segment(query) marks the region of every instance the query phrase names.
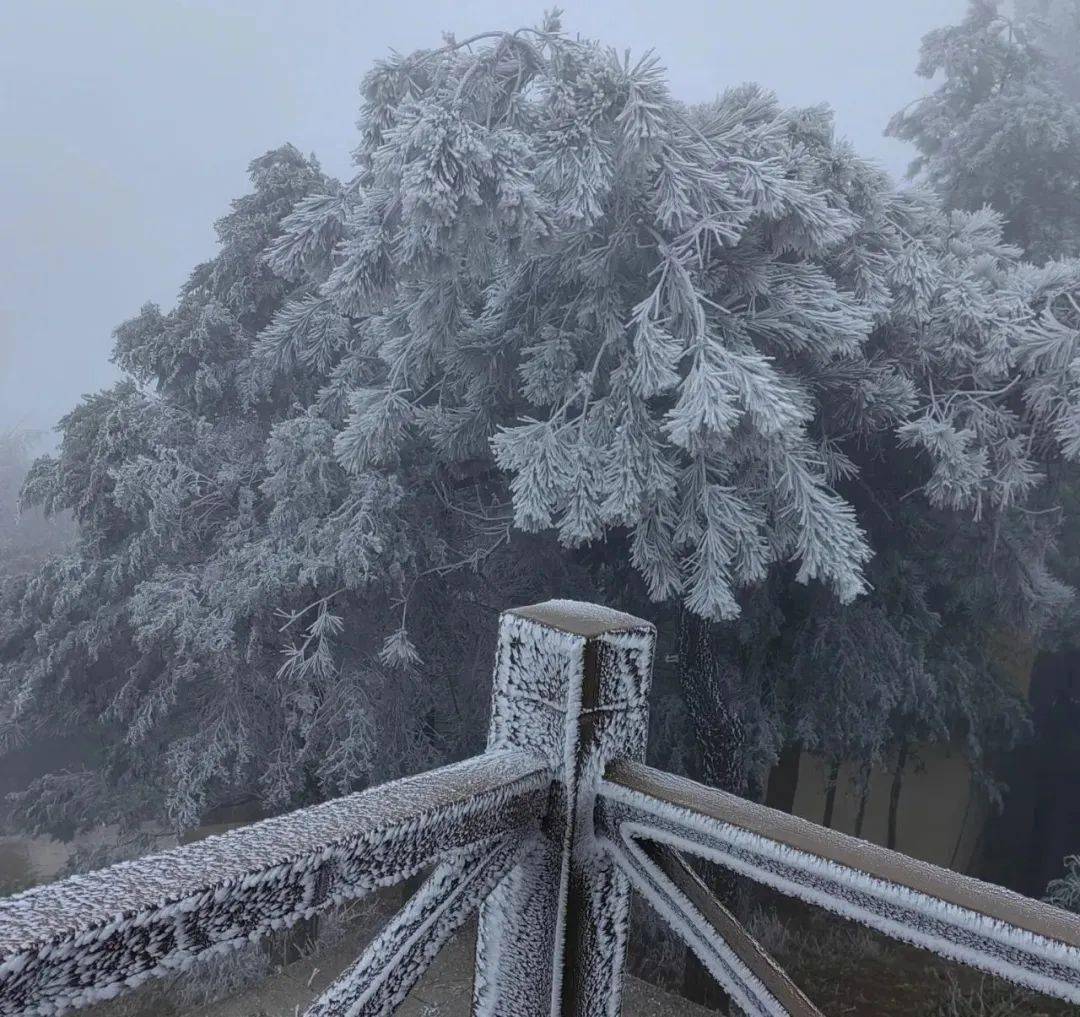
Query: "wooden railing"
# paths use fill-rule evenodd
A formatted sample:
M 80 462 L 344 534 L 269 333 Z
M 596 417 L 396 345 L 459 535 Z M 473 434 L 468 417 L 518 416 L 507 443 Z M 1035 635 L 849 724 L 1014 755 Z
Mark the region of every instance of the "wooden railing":
M 508 612 L 501 617 L 488 748 L 483 756 L 158 854 L 0 899 L 0 1016 L 55 1014 L 101 1000 L 430 868 L 426 881 L 359 958 L 307 1011 L 313 1017 L 373 1017 L 394 1012 L 442 946 L 474 911 L 479 910 L 473 1001 L 475 1017 L 618 1017 L 632 890 L 641 894 L 688 944 L 741 1010 L 750 1015 L 815 1015 L 820 1013 L 699 879 L 683 855 L 704 857 L 761 884 L 866 924 L 883 933 L 1047 994 L 1080 1004 L 1080 917 L 643 765 L 655 631 L 647 622 L 593 605 L 556 601 Z

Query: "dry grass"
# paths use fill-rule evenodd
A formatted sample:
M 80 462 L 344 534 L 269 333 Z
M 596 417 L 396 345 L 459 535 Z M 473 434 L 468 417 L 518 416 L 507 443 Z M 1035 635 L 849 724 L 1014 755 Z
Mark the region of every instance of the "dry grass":
M 1077 1017 L 1076 1007 L 1014 987 L 1010 983 L 939 960 L 926 952 L 899 944 L 856 924 L 789 902 L 772 900 L 759 903 L 746 924 L 825 1014 L 835 1017 L 1071 1017 Z

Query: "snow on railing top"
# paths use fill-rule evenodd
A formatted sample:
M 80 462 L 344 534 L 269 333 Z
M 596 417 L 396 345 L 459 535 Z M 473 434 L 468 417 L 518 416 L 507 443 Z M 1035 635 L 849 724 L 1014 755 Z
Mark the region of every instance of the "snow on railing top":
M 578 637 L 593 637 L 629 630 L 640 630 L 653 631 L 653 626 L 639 618 L 605 606 L 564 599 L 554 599 L 539 604 L 518 608 L 508 612 L 504 617 L 525 619 Z
M 408 877 L 448 852 L 533 825 L 544 811 L 551 775 L 544 763 L 518 752 L 490 754 L 272 819 L 218 836 L 0 899 L 0 1015 L 36 1012 L 45 1014 L 107 998 L 150 977 L 183 968 L 193 960 L 315 914 L 345 900 Z
M 720 824 L 788 848 L 803 855 L 821 858 L 848 870 L 861 872 L 882 882 L 931 896 L 943 902 L 1080 950 L 1080 917 L 1041 901 L 1036 900 L 819 825 L 793 815 L 629 761 L 620 761 L 608 771 L 602 793 L 619 796 L 612 786 L 624 789 L 627 798 L 640 794 L 642 800 L 663 801 L 673 813 L 686 817 L 697 815 L 718 830 Z
M 958 962 L 981 969 L 1037 991 L 1080 1003 L 1080 917 L 1053 907 L 719 791 L 627 760 L 610 768 L 600 787 L 597 826 L 603 843 L 634 884 L 662 911 L 676 892 L 648 857 L 648 845 L 661 845 L 708 859 L 752 880 Z M 682 902 L 687 939 L 702 936 L 703 915 Z M 762 1014 L 788 1013 L 765 1004 L 761 992 L 755 1000 Z M 716 975 L 723 983 L 727 974 L 717 966 Z M 725 957 L 724 964 L 734 969 L 733 958 Z
M 940 954 L 1074 1002 L 1080 1002 L 1080 917 L 642 765 L 655 629 L 637 618 L 594 605 L 555 601 L 505 613 L 500 623 L 487 754 L 480 757 L 139 860 L 0 900 L 0 1017 L 55 1014 L 117 993 L 433 865 L 431 876 L 357 961 L 309 1010 L 310 1017 L 389 1017 L 437 953 L 475 909 L 479 908 L 473 1017 L 618 1017 L 628 931 L 630 887 L 644 895 L 702 960 L 743 1012 L 761 1017 L 821 1017 L 820 1012 L 714 897 L 681 855 L 703 856 L 759 882 Z

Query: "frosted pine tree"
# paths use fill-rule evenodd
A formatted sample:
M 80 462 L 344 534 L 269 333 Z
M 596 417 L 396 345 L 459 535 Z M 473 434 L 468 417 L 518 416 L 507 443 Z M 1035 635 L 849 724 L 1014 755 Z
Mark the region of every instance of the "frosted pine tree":
M 334 214 L 347 190 L 288 145 L 252 162 L 252 187 L 218 223 L 219 253 L 194 270 L 171 311 L 149 305 L 115 332 L 114 358 L 126 377 L 116 386 L 86 399 L 61 421 L 59 448 L 35 463 L 22 490 L 25 505 L 74 514 L 79 540 L 37 570 L 0 581 L 0 751 L 33 740 L 39 730 L 93 732 L 103 750 L 99 768 L 47 775 L 17 801 L 19 825 L 59 832 L 109 821 L 121 827 L 123 852 L 145 849 L 143 819 L 186 828 L 223 806 L 254 800 L 269 812 L 329 797 L 480 749 L 490 689 L 488 647 L 497 609 L 539 599 L 550 586 L 587 599 L 591 592 L 581 567 L 552 557 L 531 537 L 507 545 L 508 524 L 493 507 L 482 541 L 466 518 L 446 508 L 439 465 L 422 459 L 414 476 L 343 471 L 333 450 L 358 375 L 347 357 L 354 344 L 353 322 L 316 293 L 327 268 L 318 243 L 302 256 L 303 278 L 284 278 L 265 265 L 267 248 L 292 210 L 327 215 L 318 242 L 333 245 Z
M 932 196 L 901 192 L 836 138 L 826 110 L 783 110 L 768 92 L 748 85 L 698 109 L 674 99 L 656 59 L 631 60 L 565 35 L 552 19 L 538 28 L 494 33 L 385 61 L 366 77 L 356 177 L 341 184 L 288 146 L 253 163 L 253 188 L 220 223 L 220 254 L 194 271 L 173 311 L 150 307 L 116 331 L 116 359 L 127 380 L 74 409 L 63 422 L 61 450 L 30 473 L 26 501 L 76 513 L 79 546 L 0 592 L 0 688 L 8 734 L 79 723 L 99 730 L 108 765 L 44 781 L 24 803 L 41 820 L 72 811 L 133 818 L 166 808 L 173 823 L 188 825 L 219 804 L 252 796 L 278 810 L 476 749 L 487 704 L 490 635 L 497 610 L 556 594 L 602 600 L 659 618 L 663 631 L 677 632 L 679 611 L 702 627 L 708 679 L 680 690 L 694 716 L 737 732 L 747 760 L 736 790 L 759 793 L 783 745 L 796 741 L 840 759 L 886 759 L 903 737 L 963 736 L 977 758 L 1005 710 L 982 666 L 982 628 L 997 611 L 1035 625 L 1065 593 L 1044 564 L 1054 531 L 1040 474 L 1060 454 L 1076 455 L 1076 266 L 1026 267 L 986 212 L 944 212 Z M 726 769 L 716 744 L 698 753 Z M 866 646 L 848 645 L 854 618 Z
M 757 90 L 733 92 L 709 111 L 692 112 L 672 98 L 655 58 L 632 62 L 559 34 L 554 25 L 387 62 L 368 77 L 361 165 L 333 269 L 320 292 L 357 330 L 353 369 L 365 382 L 350 393 L 350 416 L 335 445 L 340 462 L 353 473 L 396 462 L 419 440 L 442 458 L 484 457 L 489 439 L 498 466 L 510 472 L 515 525 L 524 531 L 554 531 L 565 546 L 576 547 L 620 526 L 631 534 L 630 554 L 655 599 L 681 596 L 693 612 L 716 619 L 738 615 L 737 590 L 761 580 L 772 563 L 795 558 L 801 581 L 826 581 L 845 602 L 866 590 L 861 569 L 870 553 L 851 508 L 834 492 L 816 429 L 814 384 L 861 354 L 876 309 L 824 263 L 829 252 L 859 246 L 857 219 L 844 195 L 825 196 L 798 123 Z M 292 272 L 325 224 L 323 210 L 304 208 L 291 217 L 270 264 Z
M 0 577 L 24 574 L 32 570 L 43 560 L 53 554 L 70 539 L 70 529 L 66 519 L 49 521 L 43 519 L 40 512 L 21 512 L 19 505 L 19 490 L 33 459 L 33 451 L 40 443 L 43 435 L 19 427 L 0 433 Z
M 960 740 L 989 798 L 998 792 L 983 759 L 1024 731 L 1024 705 L 988 661 L 988 639 L 1000 618 L 1038 626 L 1068 594 L 1043 564 L 1054 533 L 1048 516 L 1019 510 L 1041 496 L 1042 463 L 1070 450 L 1055 422 L 1070 412 L 1067 360 L 1031 357 L 1058 304 L 1076 291 L 1076 268 L 1046 274 L 1022 265 L 993 213 L 945 213 L 931 195 L 900 192 L 835 138 L 825 110 L 785 111 L 762 89 L 736 89 L 711 106 L 691 110 L 674 100 L 655 61 L 632 62 L 562 35 L 550 23 L 540 30 L 492 35 L 390 61 L 368 77 L 359 173 L 341 210 L 302 209 L 287 221 L 270 263 L 286 273 L 310 256 L 331 215 L 343 232 L 317 261 L 330 269 L 319 294 L 355 324 L 357 346 L 337 378 L 351 372 L 350 412 L 334 446 L 346 470 L 416 477 L 416 464 L 433 455 L 455 476 L 448 503 L 478 521 L 509 492 L 517 529 L 550 537 L 603 574 L 625 555 L 655 603 L 680 604 L 697 636 L 679 647 L 680 690 L 696 734 L 688 762 L 695 776 L 740 793 L 765 794 L 767 776 L 787 745 L 893 771 L 894 803 L 920 743 Z M 345 385 L 326 388 L 327 407 L 340 407 Z M 623 582 L 609 587 L 622 602 L 635 588 Z
M 988 204 L 1005 216 L 1007 237 L 1036 261 L 1080 253 L 1080 189 L 1073 169 L 1080 154 L 1080 62 L 1076 57 L 1080 36 L 1080 9 L 1075 0 L 972 0 L 961 23 L 930 31 L 924 38 L 917 70 L 921 76 L 938 81 L 932 92 L 893 116 L 888 133 L 913 142 L 920 151 L 909 172 L 933 185 L 951 207 L 975 209 Z
M 517 528 L 554 534 L 572 548 L 620 528 L 629 533 L 631 558 L 657 600 L 677 596 L 697 615 L 721 620 L 739 614 L 738 590 L 760 582 L 775 563 L 794 561 L 798 581 L 822 580 L 845 603 L 867 590 L 863 568 L 871 553 L 851 506 L 835 489 L 856 472 L 845 443 L 884 430 L 923 452 L 933 468 L 925 489 L 933 505 L 974 510 L 1021 501 L 1039 478 L 1024 430 L 1068 415 L 1066 374 L 1036 360 L 1032 344 L 1052 326 L 1049 292 L 1074 285 L 1074 268 L 1048 278 L 1016 265 L 1017 252 L 1001 242 L 1001 221 L 989 213 L 943 215 L 930 198 L 893 192 L 886 179 L 833 140 L 830 119 L 822 111 L 783 111 L 758 88 L 736 89 L 708 108 L 689 109 L 671 97 L 656 59 L 629 60 L 561 34 L 553 21 L 540 29 L 488 36 L 388 61 L 367 77 L 359 174 L 340 204 L 305 206 L 288 219 L 269 260 L 276 271 L 296 273 L 309 257 L 330 269 L 319 298 L 353 322 L 355 346 L 333 373 L 355 379 L 347 395 L 334 384 L 322 396 L 351 407 L 334 449 L 347 471 L 392 467 L 422 447 L 443 460 L 485 459 L 489 443 L 498 466 L 509 472 Z M 1032 408 L 1026 420 L 995 386 L 1020 370 L 1038 377 L 1014 381 Z M 1045 401 L 1034 395 L 1044 383 L 1055 388 Z

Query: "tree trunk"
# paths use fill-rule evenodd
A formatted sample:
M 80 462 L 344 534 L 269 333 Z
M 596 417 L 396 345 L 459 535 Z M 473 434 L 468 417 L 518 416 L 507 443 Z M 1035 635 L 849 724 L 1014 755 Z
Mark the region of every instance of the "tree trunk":
M 871 767 L 867 764 L 863 770 L 860 781 L 860 799 L 854 827 L 854 835 L 861 838 L 863 834 L 863 830 L 866 811 L 870 789 Z
M 839 762 L 835 761 L 830 764 L 827 781 L 825 805 L 822 824 L 826 828 L 832 829 L 839 776 Z
M 968 791 L 964 812 L 949 863 L 949 867 L 955 869 L 974 802 L 975 792 L 975 785 L 973 777 L 969 782 Z
M 766 793 L 766 803 L 769 807 L 793 814 L 799 776 L 799 771 L 801 756 L 801 746 L 795 742 L 783 747 L 776 764 L 770 773 Z
M 891 787 L 888 820 L 887 848 L 895 849 L 897 842 L 897 822 L 904 772 L 908 759 L 909 750 L 907 741 L 902 741 L 899 749 Z

